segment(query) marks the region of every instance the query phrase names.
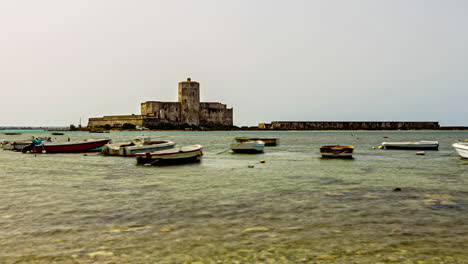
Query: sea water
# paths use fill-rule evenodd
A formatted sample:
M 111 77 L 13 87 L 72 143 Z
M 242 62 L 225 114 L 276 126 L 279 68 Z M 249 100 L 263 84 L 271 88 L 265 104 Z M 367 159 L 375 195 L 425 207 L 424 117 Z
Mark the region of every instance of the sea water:
M 107 134 L 92 134 L 85 132 L 67 132 L 62 136 L 53 136 L 47 131 L 24 131 L 20 136 L 0 136 L 4 139 L 24 139 L 31 136 L 49 136 L 56 141 L 111 137 L 115 143 L 129 141 L 140 135 L 176 141 L 177 146 L 200 144 L 204 146 L 204 156 L 200 163 L 159 167 L 137 166 L 135 158 L 107 157 L 94 154 L 27 154 L 0 150 L 0 263 L 305 263 L 468 263 L 468 161 L 457 156 L 450 144 L 468 138 L 468 132 L 415 131 L 341 132 L 114 132 Z M 261 137 L 280 137 L 280 146 L 267 147 L 263 155 L 234 154 L 227 149 L 233 138 L 238 136 Z M 440 151 L 426 151 L 426 155 L 420 156 L 414 151 L 372 149 L 384 141 L 415 141 L 420 140 L 439 140 Z M 320 159 L 319 146 L 338 143 L 355 145 L 354 160 Z

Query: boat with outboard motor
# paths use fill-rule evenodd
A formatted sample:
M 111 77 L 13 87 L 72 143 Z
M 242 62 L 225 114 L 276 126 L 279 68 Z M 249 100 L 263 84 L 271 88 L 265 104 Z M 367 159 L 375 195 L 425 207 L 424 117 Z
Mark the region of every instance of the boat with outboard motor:
M 133 141 L 125 143 L 106 144 L 102 149 L 101 154 L 108 156 L 133 156 L 138 153 L 142 153 L 158 151 L 173 148 L 177 144 L 173 141 L 167 140 L 152 141 L 150 137 L 136 137 Z
M 23 148 L 31 145 L 34 139 L 34 137 L 30 138 L 32 139 L 20 140 L 5 140 L 1 142 L 1 148 L 4 150 L 17 151 L 21 151 Z M 42 142 L 52 142 L 51 138 L 49 137 L 39 137 L 35 139 L 38 140 L 40 140 Z
M 40 145 L 34 145 L 32 144 L 22 149 L 22 153 L 64 153 L 95 152 L 100 151 L 103 146 L 111 141 L 111 139 L 108 138 L 104 139 L 89 139 L 84 141 L 74 142 L 45 142 Z
M 142 153 L 136 153 L 135 155 L 137 159 L 137 164 L 154 165 L 160 165 L 177 164 L 195 162 L 200 161 L 203 155 L 203 146 L 199 145 L 192 145 L 188 146 L 173 148 L 159 151 Z

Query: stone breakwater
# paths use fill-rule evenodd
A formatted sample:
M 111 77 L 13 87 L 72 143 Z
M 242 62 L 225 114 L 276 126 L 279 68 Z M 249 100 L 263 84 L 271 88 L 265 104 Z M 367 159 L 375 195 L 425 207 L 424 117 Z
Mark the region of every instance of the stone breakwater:
M 282 130 L 415 130 L 419 129 L 424 130 L 439 129 L 440 127 L 438 122 L 413 122 L 391 121 L 274 121 L 270 123 L 260 123 L 258 127 L 259 129 Z

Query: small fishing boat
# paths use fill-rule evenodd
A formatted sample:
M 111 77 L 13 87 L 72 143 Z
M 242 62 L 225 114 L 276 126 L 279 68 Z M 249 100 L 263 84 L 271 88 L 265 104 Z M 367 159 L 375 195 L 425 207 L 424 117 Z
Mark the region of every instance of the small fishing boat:
M 265 146 L 275 146 L 279 145 L 279 138 L 273 137 L 237 137 L 234 139 L 238 142 L 255 141 L 263 141 L 265 144 Z
M 58 132 L 54 132 L 50 134 L 54 135 L 64 135 L 64 133 Z
M 384 142 L 381 144 L 384 149 L 399 149 L 418 150 L 438 150 L 439 145 L 438 141 L 418 141 L 416 142 Z
M 192 145 L 153 152 L 139 153 L 135 154 L 137 160 L 137 164 L 153 165 L 176 164 L 195 162 L 200 161 L 203 155 L 202 151 L 203 147 L 200 145 Z
M 108 156 L 133 156 L 137 153 L 142 153 L 158 151 L 172 148 L 175 146 L 175 142 L 168 140 L 151 141 L 150 137 L 138 137 L 131 142 L 111 144 L 106 144 L 102 149 L 101 154 Z
M 17 132 L 5 132 L 2 134 L 7 135 L 20 135 L 23 133 Z
M 320 152 L 323 158 L 352 158 L 352 154 L 354 150 L 354 146 L 348 145 L 326 145 L 321 147 L 320 148 Z
M 23 153 L 31 152 L 32 153 L 62 153 L 85 152 L 100 151 L 103 146 L 111 141 L 111 139 L 102 139 L 94 140 L 90 139 L 85 141 L 77 142 L 66 142 L 62 143 L 56 142 L 45 142 L 41 145 L 24 147 L 22 150 Z
M 231 144 L 230 147 L 233 152 L 240 153 L 247 153 L 249 154 L 262 153 L 266 144 L 262 141 L 256 141 L 248 140 L 250 141 L 236 142 Z
M 455 143 L 452 145 L 460 156 L 465 159 L 468 159 L 468 143 L 463 143 L 459 142 L 461 143 Z

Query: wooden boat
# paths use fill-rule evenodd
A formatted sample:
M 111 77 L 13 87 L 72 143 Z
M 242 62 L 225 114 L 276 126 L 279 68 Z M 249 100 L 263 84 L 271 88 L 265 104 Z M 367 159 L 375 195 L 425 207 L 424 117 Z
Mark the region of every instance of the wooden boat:
M 262 153 L 266 144 L 262 141 L 254 141 L 248 140 L 250 141 L 236 142 L 231 144 L 230 147 L 233 152 L 240 153 L 247 153 L 251 154 L 258 153 Z
M 111 141 L 111 139 L 99 139 L 97 140 L 90 140 L 78 142 L 66 142 L 62 143 L 50 142 L 46 142 L 42 145 L 29 149 L 26 147 L 22 149 L 23 153 L 29 152 L 34 153 L 66 153 L 81 152 L 85 152 L 100 151 L 100 148 Z
M 58 132 L 54 132 L 50 134 L 54 135 L 64 135 L 64 133 Z
M 354 146 L 348 145 L 326 145 L 321 147 L 320 148 L 320 152 L 323 158 L 352 158 L 352 154 L 354 149 Z
M 460 156 L 465 159 L 468 159 L 468 143 L 463 143 L 459 142 L 461 143 L 455 143 L 452 145 Z
M 384 149 L 398 149 L 417 150 L 438 150 L 439 145 L 438 141 L 418 141 L 416 142 L 384 142 L 381 144 Z
M 237 137 L 234 139 L 238 142 L 255 141 L 263 141 L 266 147 L 267 146 L 277 146 L 279 143 L 279 138 L 271 137 L 261 137 L 263 138 L 255 137 Z
M 142 137 L 138 137 L 131 142 L 126 143 L 106 144 L 102 149 L 101 154 L 105 155 L 114 156 L 133 156 L 137 153 L 142 153 L 158 151 L 172 148 L 175 146 L 175 142 L 168 140 L 153 141 L 149 138 Z
M 200 145 L 192 145 L 188 146 L 180 147 L 160 151 L 143 153 L 139 153 L 135 154 L 137 160 L 137 164 L 153 165 L 176 164 L 193 162 L 200 161 L 203 155 L 202 151 L 203 147 Z

